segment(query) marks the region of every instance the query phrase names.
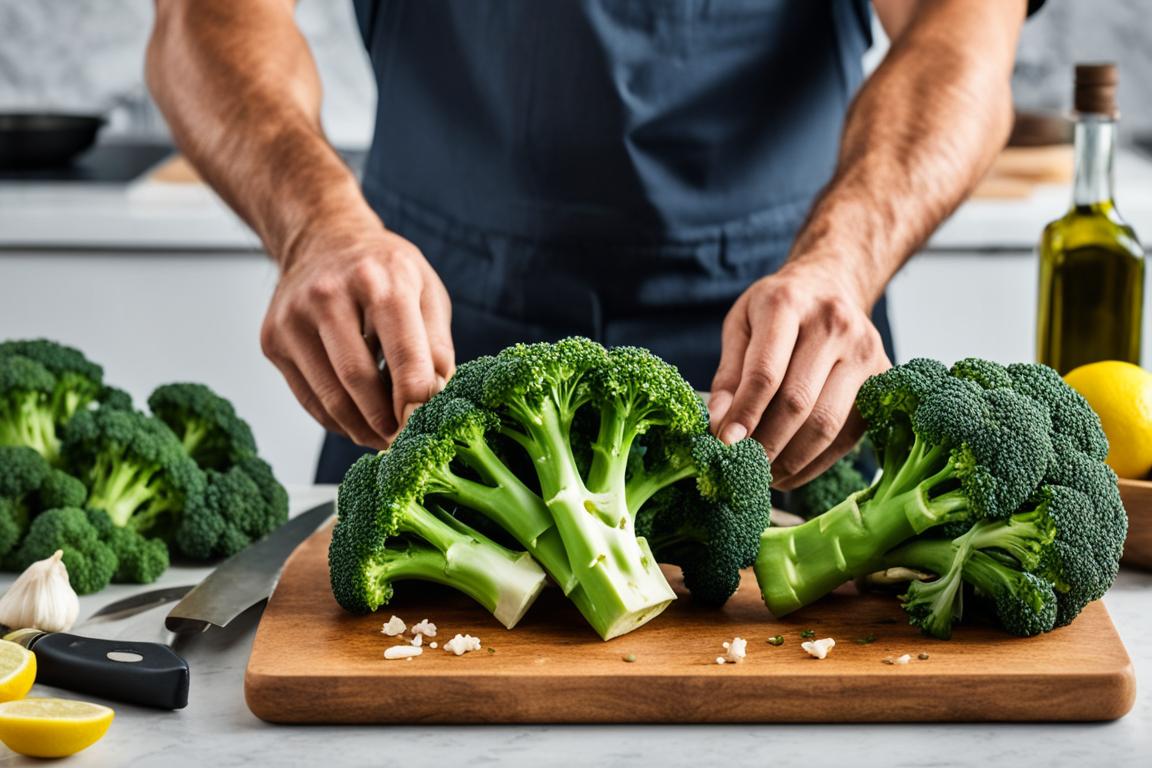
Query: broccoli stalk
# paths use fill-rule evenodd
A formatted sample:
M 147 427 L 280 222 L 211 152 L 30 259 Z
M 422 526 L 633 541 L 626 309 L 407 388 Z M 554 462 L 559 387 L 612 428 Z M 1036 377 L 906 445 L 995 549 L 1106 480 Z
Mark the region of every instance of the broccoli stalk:
M 100 409 L 77 414 L 65 430 L 64 456 L 89 488 L 88 507 L 104 510 L 116 526 L 130 526 L 140 532 L 167 537 L 183 515 L 195 514 L 202 503 L 205 489 L 205 476 L 184 451 L 178 439 L 161 421 L 137 412 Z

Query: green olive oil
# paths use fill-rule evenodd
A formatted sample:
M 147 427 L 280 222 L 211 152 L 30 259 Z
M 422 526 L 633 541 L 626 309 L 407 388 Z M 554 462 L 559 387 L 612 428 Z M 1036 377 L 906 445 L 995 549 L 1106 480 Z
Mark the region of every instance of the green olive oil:
M 1039 283 L 1037 337 L 1037 359 L 1063 374 L 1081 365 L 1100 360 L 1119 360 L 1140 364 L 1144 284 L 1144 252 L 1132 228 L 1121 218 L 1113 199 L 1113 163 L 1116 124 L 1114 114 L 1115 68 L 1109 66 L 1110 78 L 1100 72 L 1103 64 L 1077 67 L 1077 123 L 1075 133 L 1076 165 L 1072 207 L 1064 216 L 1045 227 L 1039 248 Z M 1105 98 L 1100 97 L 1100 82 L 1110 87 Z

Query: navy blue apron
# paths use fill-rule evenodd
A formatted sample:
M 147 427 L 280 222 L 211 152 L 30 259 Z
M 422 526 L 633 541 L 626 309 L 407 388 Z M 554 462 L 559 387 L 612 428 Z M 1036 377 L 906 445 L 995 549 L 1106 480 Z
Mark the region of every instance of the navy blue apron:
M 454 343 L 460 362 L 520 342 L 584 335 L 607 344 L 644 345 L 676 365 L 698 389 L 708 388 L 719 360 L 721 323 L 728 309 L 749 284 L 779 268 L 814 199 L 833 174 L 845 112 L 862 78 L 861 57 L 870 43 L 868 0 L 392 0 L 355 0 L 358 21 L 379 83 L 376 129 L 363 180 L 363 193 L 388 227 L 419 246 L 445 284 L 452 299 Z M 335 483 L 363 450 L 341 436 L 327 435 L 316 482 Z M 890 356 L 892 349 L 884 299 L 872 313 Z

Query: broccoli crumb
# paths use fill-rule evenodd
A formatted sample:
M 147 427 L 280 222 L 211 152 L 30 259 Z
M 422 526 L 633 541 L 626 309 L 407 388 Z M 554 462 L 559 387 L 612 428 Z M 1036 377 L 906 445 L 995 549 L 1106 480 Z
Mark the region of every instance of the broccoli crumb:
M 784 637 L 781 635 L 775 635 L 767 639 L 767 643 L 771 645 L 778 647 L 784 645 Z
M 809 628 L 801 631 L 799 636 L 803 639 L 811 639 L 815 637 L 816 633 L 814 629 Z
M 623 656 L 622 658 L 624 662 L 631 663 L 636 662 L 637 658 L 635 654 L 630 653 Z
M 858 644 L 865 645 L 870 644 L 876 641 L 876 634 L 870 633 L 856 639 L 855 642 Z
M 925 652 L 922 652 L 918 654 L 917 658 L 920 660 L 928 660 L 929 658 L 929 654 Z
M 492 647 L 488 647 L 486 651 L 490 654 L 494 654 L 496 653 L 496 649 Z

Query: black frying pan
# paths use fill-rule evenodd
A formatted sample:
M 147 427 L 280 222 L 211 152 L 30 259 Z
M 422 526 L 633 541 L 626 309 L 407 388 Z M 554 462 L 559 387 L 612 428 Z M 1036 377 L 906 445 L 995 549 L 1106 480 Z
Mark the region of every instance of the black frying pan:
M 45 168 L 67 165 L 79 155 L 94 144 L 98 132 L 105 122 L 102 116 L 59 113 L 0 113 L 0 170 Z

